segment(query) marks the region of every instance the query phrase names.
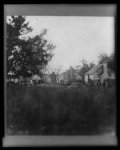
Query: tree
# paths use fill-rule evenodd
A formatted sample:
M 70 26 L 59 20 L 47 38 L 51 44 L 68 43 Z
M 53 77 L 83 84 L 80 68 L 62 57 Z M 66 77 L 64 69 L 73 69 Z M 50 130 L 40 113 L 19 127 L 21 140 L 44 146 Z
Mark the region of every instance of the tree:
M 101 53 L 100 55 L 99 53 L 98 60 L 99 65 L 100 64 L 104 62 L 107 62 L 109 68 L 113 70 L 114 72 L 115 70 L 115 54 L 113 53 L 109 56 L 105 53 Z
M 7 36 L 6 34 L 7 39 L 6 40 L 6 46 L 7 62 L 7 77 L 11 76 L 14 77 L 16 76 L 15 71 L 15 66 L 17 66 L 16 62 L 19 63 L 16 60 L 16 58 L 18 58 L 21 46 L 21 41 L 20 36 L 24 35 L 32 31 L 32 28 L 28 26 L 28 24 L 29 23 L 25 22 L 25 17 L 23 16 L 12 16 L 8 19 L 6 27 L 7 33 L 6 31 Z
M 43 37 L 47 32 L 47 30 L 43 30 L 40 35 L 36 35 L 36 36 L 32 38 L 30 37 L 25 38 L 21 38 L 23 34 L 26 34 L 31 31 L 31 28 L 28 28 L 28 23 L 25 24 L 25 17 L 16 17 L 18 18 L 14 17 L 11 23 L 7 25 L 11 29 L 7 28 L 7 51 L 8 64 L 7 69 L 8 67 L 7 73 L 12 72 L 12 76 L 19 78 L 21 75 L 23 78 L 30 77 L 35 74 L 40 75 L 42 78 L 42 72 L 45 67 L 51 59 L 53 55 L 52 52 L 52 51 L 55 47 L 52 43 L 48 43 L 48 41 Z M 15 32 L 11 36 L 10 32 Z M 24 18 L 24 19 L 20 19 L 23 18 Z M 23 27 L 24 24 L 24 29 Z
M 105 53 L 100 53 L 98 57 L 98 63 L 101 64 L 104 62 L 108 62 L 110 57 Z
M 81 65 L 76 67 L 79 68 L 79 71 L 78 71 L 80 75 L 81 75 L 83 80 L 84 80 L 84 76 L 87 71 L 92 68 L 95 64 L 92 62 L 89 64 L 84 58 L 81 62 Z

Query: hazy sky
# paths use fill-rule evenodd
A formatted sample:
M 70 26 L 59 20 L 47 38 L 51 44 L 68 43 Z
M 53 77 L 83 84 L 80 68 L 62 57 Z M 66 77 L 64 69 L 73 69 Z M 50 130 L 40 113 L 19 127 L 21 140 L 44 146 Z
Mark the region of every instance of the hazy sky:
M 29 25 L 33 28 L 32 35 L 39 34 L 40 34 L 42 29 L 48 29 L 47 35 L 45 37 L 55 45 L 56 45 L 56 49 L 54 51 L 54 56 L 51 61 L 49 65 L 52 68 L 57 68 L 57 67 L 62 65 L 62 70 L 67 69 L 71 66 L 75 66 L 80 65 L 80 61 L 85 58 L 88 62 L 92 62 L 92 61 L 96 62 L 98 57 L 99 53 L 104 52 L 108 54 L 109 55 L 113 52 L 114 48 L 114 18 L 112 17 L 89 17 L 69 16 L 27 16 L 25 20 L 29 21 Z

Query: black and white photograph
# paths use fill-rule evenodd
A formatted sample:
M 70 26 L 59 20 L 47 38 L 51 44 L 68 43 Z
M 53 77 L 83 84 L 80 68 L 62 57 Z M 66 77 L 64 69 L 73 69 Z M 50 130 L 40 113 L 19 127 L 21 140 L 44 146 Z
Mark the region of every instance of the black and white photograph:
M 115 16 L 78 16 L 73 15 L 69 16 L 31 15 L 5 15 L 5 39 L 6 75 L 5 79 L 6 89 L 6 105 L 5 134 L 9 136 L 108 136 L 116 136 L 116 81 L 115 36 Z

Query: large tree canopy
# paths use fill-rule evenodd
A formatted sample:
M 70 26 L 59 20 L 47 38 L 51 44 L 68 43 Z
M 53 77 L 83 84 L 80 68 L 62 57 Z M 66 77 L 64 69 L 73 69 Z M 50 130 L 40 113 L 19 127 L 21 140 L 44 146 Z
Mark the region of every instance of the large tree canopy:
M 9 78 L 10 74 L 10 72 L 12 77 L 16 77 L 19 78 L 20 76 L 25 77 L 29 77 L 35 74 L 42 76 L 42 71 L 51 59 L 53 55 L 52 52 L 52 51 L 55 47 L 52 43 L 48 43 L 48 42 L 45 38 L 44 40 L 44 36 L 47 32 L 47 30 L 43 30 L 40 34 L 33 37 L 22 38 L 22 36 L 32 31 L 32 29 L 26 21 L 24 16 L 15 16 L 17 17 L 12 16 L 7 23 L 7 45 L 7 74 Z

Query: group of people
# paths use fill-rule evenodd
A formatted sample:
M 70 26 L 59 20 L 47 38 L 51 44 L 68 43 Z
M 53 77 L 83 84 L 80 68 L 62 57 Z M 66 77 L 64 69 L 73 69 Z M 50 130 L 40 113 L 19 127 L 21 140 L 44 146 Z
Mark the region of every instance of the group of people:
M 100 86 L 105 87 L 107 87 L 105 88 L 110 87 L 110 83 L 109 79 L 106 79 L 105 81 L 105 78 L 103 82 L 102 83 L 100 79 L 97 80 L 97 82 L 95 82 L 89 79 L 88 84 L 90 86 L 102 87 Z
M 110 86 L 110 82 L 109 79 L 104 80 L 103 83 L 100 81 L 100 78 L 97 82 L 96 86 L 98 87 L 102 86 L 107 88 L 108 87 Z

